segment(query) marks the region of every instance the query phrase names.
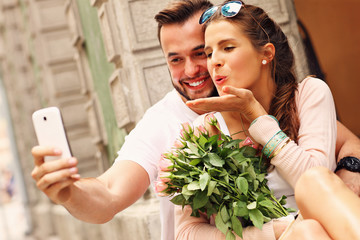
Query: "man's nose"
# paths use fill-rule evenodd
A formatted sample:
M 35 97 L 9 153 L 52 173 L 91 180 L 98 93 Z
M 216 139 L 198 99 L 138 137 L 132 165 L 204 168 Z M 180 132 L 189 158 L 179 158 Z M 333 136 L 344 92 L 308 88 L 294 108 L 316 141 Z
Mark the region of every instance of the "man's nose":
M 196 63 L 197 62 L 190 59 L 188 59 L 185 64 L 185 71 L 184 71 L 186 76 L 191 77 L 192 77 L 196 76 L 199 72 L 200 66 Z

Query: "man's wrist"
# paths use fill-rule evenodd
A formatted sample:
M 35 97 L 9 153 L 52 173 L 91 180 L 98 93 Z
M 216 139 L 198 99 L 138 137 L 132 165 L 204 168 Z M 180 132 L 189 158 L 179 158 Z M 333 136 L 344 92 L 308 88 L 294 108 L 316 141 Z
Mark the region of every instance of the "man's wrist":
M 352 172 L 356 172 L 360 173 L 360 159 L 359 159 L 355 157 L 349 156 L 342 158 L 337 164 L 337 168 L 336 166 L 335 172 L 341 169 L 345 169 Z

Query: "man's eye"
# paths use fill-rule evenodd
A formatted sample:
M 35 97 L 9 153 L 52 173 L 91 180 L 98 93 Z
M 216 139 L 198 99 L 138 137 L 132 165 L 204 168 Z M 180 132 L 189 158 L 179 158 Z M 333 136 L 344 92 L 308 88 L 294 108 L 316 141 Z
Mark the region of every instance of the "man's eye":
M 174 64 L 178 64 L 181 60 L 180 58 L 172 58 L 174 59 L 170 59 L 170 63 Z
M 202 52 L 197 52 L 195 53 L 195 57 L 200 57 L 200 58 L 204 57 L 205 58 L 206 57 L 205 52 L 201 51 Z

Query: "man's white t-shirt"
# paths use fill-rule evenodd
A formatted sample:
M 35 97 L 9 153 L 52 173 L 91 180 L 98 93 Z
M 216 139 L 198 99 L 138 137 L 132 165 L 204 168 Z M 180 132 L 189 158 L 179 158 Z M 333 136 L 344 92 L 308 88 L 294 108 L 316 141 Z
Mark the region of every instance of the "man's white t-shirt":
M 161 154 L 171 149 L 175 141 L 180 135 L 181 123 L 187 122 L 192 123 L 199 115 L 186 106 L 179 95 L 176 90 L 172 90 L 161 100 L 146 111 L 143 117 L 136 126 L 125 139 L 125 142 L 118 153 L 115 163 L 122 160 L 130 160 L 135 162 L 142 166 L 148 172 L 151 183 L 156 180 L 158 171 L 158 164 Z M 174 239 L 174 207 L 167 197 L 160 197 L 160 214 L 162 226 L 161 232 L 162 240 L 169 240 Z

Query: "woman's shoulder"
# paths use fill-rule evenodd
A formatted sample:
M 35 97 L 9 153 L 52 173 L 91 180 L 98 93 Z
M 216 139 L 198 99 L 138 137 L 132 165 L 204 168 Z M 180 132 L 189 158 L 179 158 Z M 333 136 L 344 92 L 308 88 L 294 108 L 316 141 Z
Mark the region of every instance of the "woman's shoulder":
M 312 77 L 308 77 L 299 83 L 298 88 L 298 92 L 299 96 L 309 96 L 309 95 L 314 97 L 314 95 L 320 97 L 328 96 L 332 96 L 331 91 L 329 87 L 326 82 L 318 78 Z
M 298 88 L 297 101 L 298 103 L 313 102 L 313 103 L 318 102 L 324 102 L 333 101 L 333 97 L 330 89 L 326 82 L 318 78 L 312 77 L 308 77 L 303 80 L 303 81 L 299 83 Z
M 329 88 L 326 82 L 320 79 L 315 77 L 310 76 L 308 77 L 307 77 L 299 83 L 298 90 L 301 91 L 315 90 L 318 89 L 318 90 L 329 89 Z

